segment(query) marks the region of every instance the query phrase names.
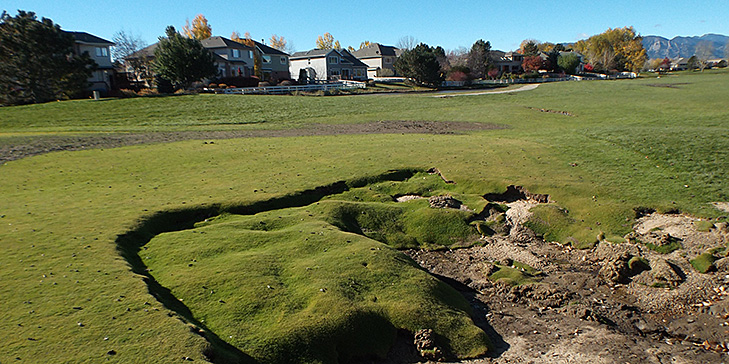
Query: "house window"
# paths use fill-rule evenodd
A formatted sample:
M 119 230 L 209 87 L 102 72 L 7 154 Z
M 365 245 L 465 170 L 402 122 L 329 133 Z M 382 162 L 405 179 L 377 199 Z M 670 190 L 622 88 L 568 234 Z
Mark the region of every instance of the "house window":
M 263 55 L 262 58 L 264 64 L 270 64 L 271 62 L 271 56 L 267 55 Z
M 107 57 L 108 55 L 108 49 L 105 47 L 96 47 L 96 56 L 99 57 Z
M 253 58 L 253 51 L 250 51 L 249 49 L 248 54 L 248 58 L 254 59 Z
M 338 70 L 331 70 L 330 73 L 332 76 L 336 76 L 340 75 L 340 71 Z
M 389 57 L 385 57 L 384 59 L 385 63 L 389 64 L 390 62 L 391 64 L 391 58 Z
M 329 63 L 332 64 L 338 64 L 339 62 L 339 61 L 338 57 L 334 56 L 330 56 L 332 57 L 329 57 Z
M 232 52 L 232 57 L 235 58 L 240 58 L 240 50 L 236 49 L 233 49 Z
M 286 57 L 280 57 L 280 63 L 283 64 L 287 64 L 287 60 Z

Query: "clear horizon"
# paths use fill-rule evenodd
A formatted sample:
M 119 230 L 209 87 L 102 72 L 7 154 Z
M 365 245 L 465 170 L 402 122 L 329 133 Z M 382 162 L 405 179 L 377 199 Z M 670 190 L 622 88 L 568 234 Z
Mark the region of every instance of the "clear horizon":
M 197 14 L 203 14 L 208 20 L 214 35 L 229 37 L 233 31 L 250 32 L 254 39 L 267 41 L 273 33 L 282 36 L 299 52 L 314 48 L 317 36 L 329 32 L 344 46 L 358 47 L 365 40 L 394 46 L 401 37 L 409 36 L 433 46 L 439 45 L 448 50 L 471 46 L 478 39 L 489 40 L 494 50 L 516 50 L 523 39 L 532 39 L 557 43 L 569 43 L 603 32 L 609 28 L 632 26 L 643 36 L 655 35 L 671 39 L 677 36 L 701 36 L 707 34 L 729 35 L 729 2 L 712 0 L 695 3 L 680 1 L 613 1 L 608 9 L 587 7 L 584 1 L 568 0 L 553 4 L 535 0 L 513 1 L 507 4 L 484 1 L 468 4 L 458 1 L 393 1 L 373 0 L 366 4 L 341 4 L 335 1 L 321 1 L 303 2 L 287 0 L 255 1 L 208 1 L 204 3 L 188 0 L 173 1 L 167 0 L 150 1 L 132 0 L 121 2 L 67 0 L 62 2 L 42 0 L 5 0 L 1 8 L 14 17 L 18 10 L 33 11 L 39 18 L 48 17 L 65 30 L 84 31 L 109 40 L 120 30 L 141 37 L 148 45 L 156 42 L 169 24 L 181 29 L 187 19 L 191 21 Z

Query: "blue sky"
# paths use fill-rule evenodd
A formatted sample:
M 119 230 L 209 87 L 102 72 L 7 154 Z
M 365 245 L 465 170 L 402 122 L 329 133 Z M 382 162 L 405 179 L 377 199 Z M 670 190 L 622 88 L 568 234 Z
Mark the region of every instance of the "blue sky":
M 15 16 L 18 9 L 33 11 L 40 17 L 48 17 L 65 29 L 85 31 L 110 40 L 117 31 L 122 30 L 138 35 L 148 43 L 154 43 L 169 24 L 179 29 L 197 14 L 204 14 L 216 35 L 230 37 L 231 31 L 250 32 L 255 40 L 268 39 L 273 34 L 283 36 L 298 50 L 314 49 L 317 36 L 329 31 L 344 46 L 358 46 L 364 40 L 393 45 L 403 36 L 412 36 L 421 42 L 450 49 L 462 46 L 468 47 L 479 38 L 490 41 L 494 49 L 515 50 L 521 41 L 528 38 L 553 42 L 572 42 L 616 27 L 633 26 L 641 35 L 658 35 L 670 38 L 677 36 L 698 36 L 708 33 L 729 34 L 729 0 L 665 0 L 559 1 L 513 0 L 489 1 L 421 0 L 417 1 L 375 0 L 362 1 L 232 0 L 223 1 L 165 0 L 156 1 L 126 0 L 107 1 L 97 0 L 1 0 L 0 8 Z

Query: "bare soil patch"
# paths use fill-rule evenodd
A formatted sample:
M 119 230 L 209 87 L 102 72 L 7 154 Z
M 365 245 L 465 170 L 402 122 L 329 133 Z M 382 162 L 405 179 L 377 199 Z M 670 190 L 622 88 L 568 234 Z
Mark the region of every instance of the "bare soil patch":
M 354 124 L 312 124 L 301 128 L 276 130 L 220 131 L 190 131 L 168 132 L 128 133 L 117 133 L 71 136 L 29 136 L 10 138 L 0 144 L 0 163 L 57 151 L 72 151 L 99 148 L 112 148 L 140 144 L 163 143 L 187 140 L 210 140 L 261 137 L 284 137 L 356 134 L 457 134 L 472 131 L 502 129 L 507 126 L 487 123 L 415 121 L 405 120 L 396 120 Z
M 484 246 L 444 251 L 409 250 L 405 252 L 425 269 L 448 282 L 468 298 L 474 309 L 474 321 L 488 333 L 497 348 L 487 357 L 463 361 L 468 363 L 729 363 L 729 257 L 715 261 L 716 271 L 700 274 L 690 264 L 690 260 L 712 248 L 726 245 L 729 240 L 729 229 L 722 223 L 707 229 L 706 222 L 686 215 L 664 215 L 653 213 L 640 218 L 624 242 L 615 243 L 604 240 L 594 249 L 580 250 L 547 241 L 527 233 L 521 224 L 529 218 L 529 210 L 539 203 L 533 199 L 514 200 L 516 193 L 500 196 L 511 208 L 505 213 L 509 232 L 482 238 Z M 496 266 L 510 265 L 518 269 L 515 262 L 526 264 L 540 271 L 539 282 L 512 286 L 489 279 Z M 663 255 L 649 248 L 647 244 L 661 241 L 679 241 L 682 248 Z M 635 270 L 639 258 L 649 264 Z M 615 272 L 621 265 L 625 264 L 623 272 Z

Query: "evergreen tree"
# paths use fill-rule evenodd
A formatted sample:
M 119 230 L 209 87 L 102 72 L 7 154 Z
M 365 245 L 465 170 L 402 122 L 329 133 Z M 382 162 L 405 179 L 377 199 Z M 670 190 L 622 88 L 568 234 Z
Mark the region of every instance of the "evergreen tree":
M 476 78 L 484 78 L 487 74 L 488 70 L 493 67 L 490 55 L 491 46 L 490 42 L 480 39 L 473 44 L 467 56 L 467 66 L 471 71 L 471 75 Z
M 166 30 L 167 38 L 160 37 L 159 43 L 155 53 L 155 58 L 153 66 L 155 73 L 160 77 L 170 82 L 177 88 L 188 88 L 193 82 L 218 75 L 214 62 L 214 56 L 206 49 L 202 45 L 198 40 L 184 37 L 177 32 L 174 27 L 170 26 Z
M 0 17 L 0 104 L 10 105 L 38 103 L 78 96 L 89 86 L 88 79 L 97 65 L 87 54 L 74 55 L 74 36 L 64 31 L 50 19 L 42 18 L 39 22 L 33 12 L 19 11 L 17 16 L 12 17 L 4 11 Z
M 438 60 L 438 53 L 436 49 L 425 44 L 421 43 L 411 50 L 404 51 L 394 64 L 396 71 L 400 74 L 417 82 L 415 83 L 436 87 L 442 83 L 444 77 L 441 71 L 441 66 Z

